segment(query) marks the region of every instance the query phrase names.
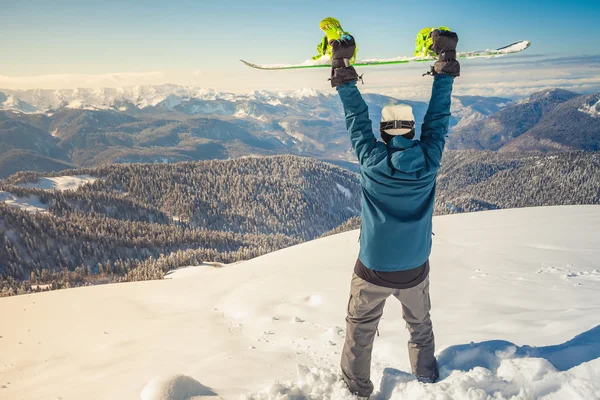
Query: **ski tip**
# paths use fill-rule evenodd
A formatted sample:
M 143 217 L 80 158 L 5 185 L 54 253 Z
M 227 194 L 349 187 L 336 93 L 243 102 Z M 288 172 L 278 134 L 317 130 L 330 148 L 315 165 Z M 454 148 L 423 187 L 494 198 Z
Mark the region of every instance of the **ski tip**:
M 241 62 L 247 66 L 252 67 L 250 68 L 263 69 L 265 68 L 262 68 L 258 65 L 248 62 L 242 59 L 240 59 L 240 63 Z
M 509 50 L 514 50 L 510 52 L 518 52 L 523 51 L 527 49 L 531 46 L 531 42 L 526 40 L 522 41 L 519 41 L 503 47 L 497 49 L 498 51 Z

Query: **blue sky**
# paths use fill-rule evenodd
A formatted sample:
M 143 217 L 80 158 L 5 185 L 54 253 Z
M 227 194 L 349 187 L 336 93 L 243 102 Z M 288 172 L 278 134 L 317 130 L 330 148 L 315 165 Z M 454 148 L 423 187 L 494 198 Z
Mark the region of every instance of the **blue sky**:
M 158 1 L 14 1 L 0 0 L 0 87 L 69 86 L 71 82 L 95 84 L 94 76 L 119 76 L 114 83 L 133 82 L 140 76 L 140 83 L 178 83 L 233 90 L 295 87 L 289 83 L 295 79 L 298 86 L 314 86 L 320 83 L 319 72 L 301 73 L 270 73 L 249 71 L 238 62 L 238 58 L 267 63 L 291 63 L 303 61 L 314 54 L 316 44 L 322 36 L 317 24 L 324 16 L 334 16 L 341 20 L 345 29 L 354 34 L 359 42 L 361 58 L 411 55 L 415 33 L 424 26 L 448 25 L 460 34 L 460 50 L 474 50 L 499 47 L 523 39 L 531 40 L 533 45 L 524 56 L 558 57 L 600 54 L 600 40 L 597 26 L 600 19 L 600 0 L 555 1 L 523 0 L 486 1 L 458 0 L 452 2 L 394 1 L 240 1 L 236 0 Z M 383 70 L 391 74 L 403 67 Z

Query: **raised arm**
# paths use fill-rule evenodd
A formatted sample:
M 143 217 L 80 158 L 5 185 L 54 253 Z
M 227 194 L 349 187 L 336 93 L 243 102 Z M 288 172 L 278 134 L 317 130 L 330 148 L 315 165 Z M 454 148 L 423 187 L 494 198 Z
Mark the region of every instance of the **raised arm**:
M 349 35 L 345 34 L 338 40 L 333 40 L 329 42 L 332 50 L 332 61 L 331 82 L 332 86 L 337 88 L 340 97 L 344 108 L 347 129 L 350 135 L 351 143 L 361 165 L 367 160 L 376 146 L 377 142 L 372 129 L 372 123 L 369 117 L 368 108 L 356 85 L 359 78 L 357 73 L 354 68 L 350 65 L 350 61 L 355 54 L 356 46 L 354 38 Z
M 435 166 L 439 166 L 445 144 L 445 139 L 448 129 L 450 116 L 451 96 L 453 85 L 454 77 L 449 75 L 439 74 L 433 77 L 433 85 L 431 97 L 422 127 L 421 136 L 421 140 L 426 155 Z
M 451 94 L 455 77 L 460 76 L 460 65 L 456 58 L 456 47 L 458 40 L 456 33 L 448 31 L 442 31 L 435 29 L 431 34 L 433 44 L 431 48 L 439 56 L 430 73 L 434 77 L 431 97 L 422 127 L 421 138 L 422 146 L 431 166 L 437 168 L 440 164 L 450 118 Z
M 361 94 L 356 86 L 356 82 L 350 82 L 337 87 L 338 92 L 343 105 L 346 123 L 346 127 L 350 135 L 352 147 L 361 165 L 368 158 L 375 147 L 377 142 L 372 129 L 372 123 L 369 117 L 368 107 Z

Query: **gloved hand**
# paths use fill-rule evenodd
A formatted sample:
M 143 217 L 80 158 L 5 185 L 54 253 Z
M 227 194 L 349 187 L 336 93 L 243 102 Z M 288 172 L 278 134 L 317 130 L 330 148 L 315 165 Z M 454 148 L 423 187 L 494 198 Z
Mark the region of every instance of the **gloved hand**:
M 433 67 L 433 74 L 447 74 L 455 77 L 460 76 L 460 65 L 456 58 L 456 47 L 459 39 L 456 32 L 442 31 L 436 29 L 431 32 L 431 35 L 433 42 L 431 49 L 438 54 L 438 60 Z
M 356 43 L 354 39 L 351 35 L 344 34 L 340 40 L 331 40 L 329 43 L 332 49 L 332 64 L 331 79 L 330 77 L 332 88 L 350 82 L 357 81 L 359 77 L 355 69 L 350 64 L 350 59 L 352 59 L 354 55 L 356 47 Z

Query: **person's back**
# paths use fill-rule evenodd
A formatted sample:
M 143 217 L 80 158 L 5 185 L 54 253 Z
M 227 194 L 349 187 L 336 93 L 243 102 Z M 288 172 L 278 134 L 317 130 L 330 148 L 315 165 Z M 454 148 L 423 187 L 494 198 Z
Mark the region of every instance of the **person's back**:
M 361 185 L 363 190 L 362 205 L 362 219 L 360 260 L 371 269 L 379 271 L 395 271 L 412 269 L 421 265 L 428 259 L 431 248 L 432 219 L 434 202 L 436 177 L 440 165 L 441 151 L 444 145 L 446 129 L 440 131 L 435 125 L 441 123 L 447 127 L 449 119 L 450 97 L 453 77 L 441 75 L 434 84 L 434 95 L 431 99 L 422 129 L 421 140 L 411 140 L 402 135 L 392 136 L 388 143 L 377 142 L 369 154 L 363 157 L 360 165 Z M 340 87 L 340 96 L 352 99 L 352 86 L 346 88 Z M 344 103 L 347 111 L 360 109 L 349 101 Z M 399 238 L 403 239 L 401 249 L 396 246 Z M 359 112 L 352 115 L 351 120 L 363 114 Z M 368 119 L 368 110 L 364 114 Z
M 373 134 L 367 106 L 356 86 L 358 76 L 347 60 L 354 54 L 354 39 L 349 36 L 330 42 L 333 52 L 331 85 L 336 87 L 343 103 L 347 128 L 360 165 L 362 192 L 362 217 L 360 251 L 353 275 L 347 313 L 347 330 L 341 365 L 344 379 L 351 392 L 366 398 L 374 391 L 370 375 L 371 355 L 375 333 L 387 298 L 393 294 L 402 303 L 403 315 L 410 333 L 409 355 L 413 372 L 422 382 L 434 382 L 438 378 L 433 331 L 429 313 L 429 259 L 432 243 L 432 220 L 435 192 L 435 180 L 440 164 L 450 117 L 451 94 L 454 77 L 459 75 L 460 66 L 455 58 L 456 34 L 434 30 L 432 34 L 433 48 L 440 57 L 432 69 L 434 80 L 431 98 L 422 128 L 421 140 L 411 140 L 414 136 L 414 122 L 403 118 L 382 119 L 381 128 L 382 143 Z

